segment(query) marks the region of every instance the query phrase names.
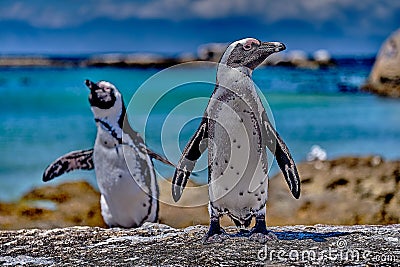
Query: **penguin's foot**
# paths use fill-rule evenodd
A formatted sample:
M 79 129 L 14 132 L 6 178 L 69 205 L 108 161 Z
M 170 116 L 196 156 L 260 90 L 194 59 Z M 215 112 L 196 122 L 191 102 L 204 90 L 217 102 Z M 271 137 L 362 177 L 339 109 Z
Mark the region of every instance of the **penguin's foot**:
M 249 237 L 250 240 L 258 242 L 264 244 L 268 241 L 274 240 L 278 240 L 277 236 L 271 231 L 269 231 L 266 229 L 265 220 L 264 223 L 256 223 L 256 225 L 250 230 Z
M 211 221 L 209 230 L 205 236 L 203 238 L 203 243 L 205 244 L 218 243 L 222 243 L 225 239 L 229 238 L 229 235 L 220 227 L 219 222 L 215 222 Z

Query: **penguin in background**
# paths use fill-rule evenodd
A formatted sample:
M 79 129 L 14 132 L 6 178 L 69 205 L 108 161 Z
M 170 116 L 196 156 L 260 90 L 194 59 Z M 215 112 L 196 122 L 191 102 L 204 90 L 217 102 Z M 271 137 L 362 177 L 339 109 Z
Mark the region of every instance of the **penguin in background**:
M 172 195 L 175 201 L 179 200 L 198 159 L 204 151 L 208 148 L 208 184 L 210 225 L 209 230 L 204 238 L 204 242 L 220 242 L 228 236 L 220 225 L 220 217 L 226 214 L 232 219 L 236 226 L 241 229 L 239 235 L 245 235 L 256 241 L 264 243 L 269 239 L 273 238 L 273 233 L 267 230 L 265 220 L 268 183 L 268 165 L 266 147 L 274 154 L 291 192 L 296 199 L 300 197 L 300 180 L 295 163 L 286 145 L 270 122 L 252 80 L 252 72 L 258 66 L 270 55 L 286 49 L 284 44 L 277 42 L 262 42 L 253 38 L 246 38 L 230 44 L 222 56 L 217 69 L 216 85 L 208 104 L 199 127 L 187 144 L 176 167 L 172 183 Z M 255 226 L 249 230 L 245 230 L 250 224 L 255 216 Z
M 93 82 L 86 79 L 85 84 L 90 89 L 89 100 L 97 128 L 97 135 L 93 149 L 75 151 L 71 152 L 57 159 L 47 167 L 43 175 L 43 181 L 47 182 L 63 174 L 73 170 L 95 170 L 96 178 L 101 195 L 100 199 L 102 216 L 106 224 L 110 227 L 121 227 L 128 228 L 141 226 L 145 222 L 157 222 L 159 207 L 158 201 L 159 191 L 152 159 L 158 160 L 166 164 L 173 166 L 168 160 L 147 148 L 141 136 L 130 127 L 122 95 L 114 85 L 105 81 Z

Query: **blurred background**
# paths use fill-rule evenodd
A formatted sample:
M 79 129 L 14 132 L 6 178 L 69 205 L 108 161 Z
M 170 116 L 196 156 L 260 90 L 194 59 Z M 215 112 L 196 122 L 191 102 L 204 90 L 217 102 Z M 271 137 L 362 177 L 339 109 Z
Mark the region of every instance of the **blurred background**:
M 5 1 L 0 2 L 0 199 L 0 228 L 12 228 L 16 221 L 30 220 L 23 227 L 49 227 L 69 225 L 59 216 L 50 223 L 36 223 L 31 221 L 52 217 L 63 202 L 56 197 L 58 190 L 46 188 L 32 195 L 36 188 L 44 186 L 41 180 L 44 168 L 56 158 L 70 151 L 93 147 L 96 129 L 87 98 L 88 92 L 83 83 L 85 79 L 110 81 L 116 85 L 124 95 L 126 104 L 144 82 L 164 68 L 195 60 L 218 61 L 227 44 L 246 37 L 253 37 L 265 41 L 279 41 L 285 43 L 287 50 L 272 57 L 261 67 L 254 71 L 253 78 L 270 105 L 277 129 L 288 145 L 296 161 L 304 164 L 305 189 L 302 201 L 286 203 L 286 211 L 283 207 L 275 208 L 294 218 L 292 222 L 284 215 L 270 214 L 281 219 L 272 224 L 299 223 L 399 223 L 400 143 L 400 69 L 399 48 L 400 2 L 396 0 L 339 0 L 335 1 L 303 0 L 262 1 L 216 0 L 85 1 Z M 161 137 L 161 126 L 175 105 L 194 97 L 210 97 L 213 85 L 195 84 L 177 88 L 154 109 L 145 133 L 146 143 L 157 152 L 170 155 L 162 147 L 177 144 L 182 149 L 198 125 L 192 109 L 176 123 L 181 134 Z M 85 180 L 91 187 L 97 188 L 94 171 L 75 171 L 51 182 L 51 186 L 68 181 Z M 178 77 L 214 77 L 215 69 L 182 69 L 172 71 L 169 80 Z M 354 214 L 357 209 L 360 213 L 343 219 L 328 217 L 332 198 L 339 202 L 358 201 L 350 209 L 346 204 L 338 213 Z M 138 126 L 148 115 L 133 107 L 129 107 L 133 109 L 130 120 L 134 129 L 141 131 Z M 174 169 L 156 164 L 160 177 L 171 178 Z M 100 225 L 79 215 L 69 223 Z M 313 218 L 303 210 L 321 213 L 326 210 L 326 219 Z M 199 184 L 207 182 L 206 169 L 193 179 Z M 98 196 L 94 192 L 93 210 L 98 215 Z M 206 104 L 198 106 L 197 116 L 201 116 Z M 275 162 L 270 176 L 279 173 Z M 170 156 L 175 163 L 179 157 L 178 152 Z M 289 199 L 289 194 L 283 184 L 284 196 Z M 65 212 L 71 213 L 71 204 L 67 204 Z M 322 201 L 329 206 L 314 206 Z M 146 92 L 150 95 L 155 93 L 149 88 Z M 370 209 L 360 209 L 360 204 Z M 191 218 L 193 223 L 202 222 Z M 391 188 L 387 192 L 382 187 Z
M 248 36 L 254 36 L 264 40 L 279 40 L 287 44 L 289 49 L 300 49 L 310 53 L 323 48 L 336 55 L 375 55 L 382 41 L 399 26 L 399 2 L 394 0 L 373 1 L 369 0 L 361 2 L 354 0 L 324 1 L 284 0 L 280 1 L 200 0 L 196 1 L 178 0 L 161 0 L 139 1 L 120 0 L 112 1 L 103 0 L 97 1 L 52 1 L 48 0 L 28 1 L 13 1 L 3 0 L 1 4 L 1 24 L 2 40 L 0 48 L 2 53 L 78 54 L 112 52 L 156 52 L 173 54 L 191 52 L 195 52 L 199 45 L 210 42 L 228 42 Z

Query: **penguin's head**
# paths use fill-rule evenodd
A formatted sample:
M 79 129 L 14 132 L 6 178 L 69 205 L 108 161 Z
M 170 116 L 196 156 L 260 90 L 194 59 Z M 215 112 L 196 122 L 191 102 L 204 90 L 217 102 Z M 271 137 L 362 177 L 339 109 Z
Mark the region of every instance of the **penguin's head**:
M 284 44 L 279 42 L 262 42 L 254 38 L 244 38 L 246 39 L 239 40 L 230 44 L 224 53 L 221 59 L 220 63 L 228 66 L 234 68 L 246 67 L 253 70 L 258 66 L 271 54 L 285 50 L 286 48 Z
M 119 115 L 124 108 L 123 103 L 122 96 L 116 87 L 112 84 L 106 81 L 100 81 L 96 83 L 89 80 L 85 80 L 86 86 L 90 89 L 89 98 L 89 102 L 92 108 L 92 110 L 96 117 L 109 117 L 114 113 Z

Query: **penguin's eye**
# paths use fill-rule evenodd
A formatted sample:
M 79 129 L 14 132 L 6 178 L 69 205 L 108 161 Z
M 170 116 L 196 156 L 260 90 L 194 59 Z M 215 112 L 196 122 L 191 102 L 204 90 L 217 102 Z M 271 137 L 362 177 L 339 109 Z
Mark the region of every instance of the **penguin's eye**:
M 244 46 L 243 44 L 243 49 L 246 51 L 250 50 L 252 47 L 252 45 L 250 44 L 245 44 Z

